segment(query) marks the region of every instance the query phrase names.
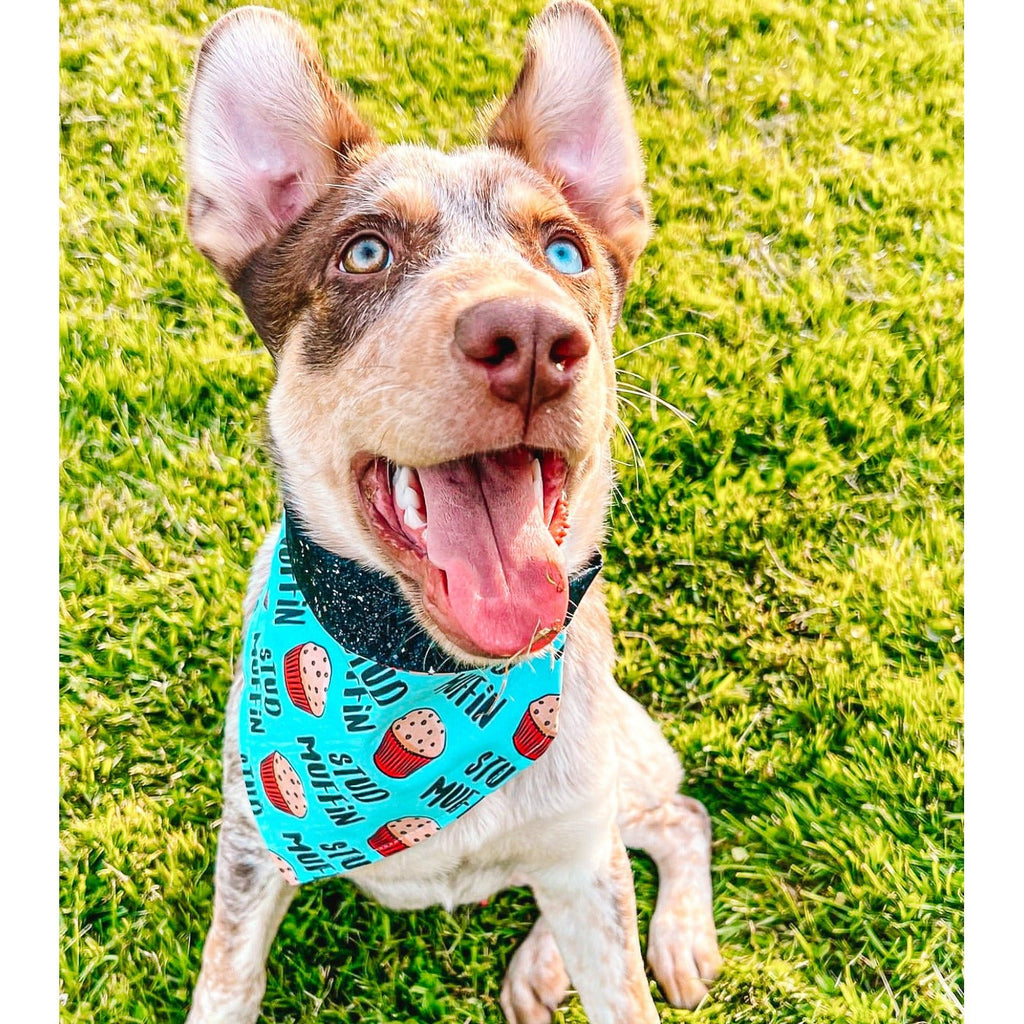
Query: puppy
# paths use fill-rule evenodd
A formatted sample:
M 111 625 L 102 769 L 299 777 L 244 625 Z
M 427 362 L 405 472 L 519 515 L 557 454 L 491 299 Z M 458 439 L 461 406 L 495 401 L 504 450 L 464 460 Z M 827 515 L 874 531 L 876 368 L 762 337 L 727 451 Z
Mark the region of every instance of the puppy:
M 533 20 L 519 77 L 480 145 L 448 154 L 414 146 L 385 146 L 331 82 L 307 36 L 281 13 L 254 7 L 238 8 L 215 23 L 199 50 L 187 117 L 188 227 L 193 240 L 235 290 L 277 367 L 267 418 L 286 511 L 282 530 L 268 537 L 256 561 L 245 604 L 246 644 L 228 703 L 215 903 L 189 1022 L 256 1020 L 270 943 L 300 880 L 341 873 L 389 908 L 476 902 L 509 885 L 529 884 L 541 914 L 509 965 L 500 1000 L 514 1024 L 548 1021 L 572 983 L 594 1024 L 657 1021 L 640 949 L 628 846 L 649 852 L 660 884 L 646 960 L 671 1004 L 696 1007 L 721 966 L 710 902 L 710 822 L 702 804 L 678 794 L 682 773 L 676 756 L 642 708 L 615 686 L 610 624 L 597 571 L 612 477 L 609 441 L 616 413 L 612 335 L 627 283 L 650 230 L 642 160 L 615 41 L 596 9 L 580 0 L 557 0 Z M 267 738 L 287 720 L 290 738 Z M 277 623 L 297 631 L 270 640 Z

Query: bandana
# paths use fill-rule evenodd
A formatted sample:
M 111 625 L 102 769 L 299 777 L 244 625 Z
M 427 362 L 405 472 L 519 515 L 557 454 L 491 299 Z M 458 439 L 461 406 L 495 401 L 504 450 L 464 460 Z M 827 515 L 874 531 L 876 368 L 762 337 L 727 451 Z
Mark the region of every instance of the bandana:
M 306 536 L 286 509 L 267 584 L 248 625 L 243 650 L 244 688 L 240 712 L 240 753 L 246 792 L 260 832 L 283 876 L 293 884 L 348 872 L 428 839 L 542 756 L 557 733 L 565 631 L 539 653 L 510 667 L 466 668 L 437 646 L 414 621 L 408 605 L 393 579 L 324 550 Z M 571 577 L 568 621 L 602 564 L 597 552 L 583 570 Z

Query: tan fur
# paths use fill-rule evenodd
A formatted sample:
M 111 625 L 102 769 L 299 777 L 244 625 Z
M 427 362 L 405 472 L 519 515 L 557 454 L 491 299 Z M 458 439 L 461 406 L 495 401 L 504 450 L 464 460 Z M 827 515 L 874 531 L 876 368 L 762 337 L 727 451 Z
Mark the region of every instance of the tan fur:
M 441 627 L 421 594 L 407 554 L 386 542 L 364 513 L 360 467 L 377 458 L 416 468 L 516 446 L 558 451 L 566 458 L 570 525 L 563 547 L 568 571 L 580 567 L 603 538 L 612 477 L 609 444 L 616 406 L 611 338 L 626 281 L 648 233 L 640 156 L 613 38 L 592 7 L 576 0 L 552 4 L 531 27 L 524 70 L 492 133 L 492 145 L 446 154 L 408 145 L 382 149 L 334 89 L 301 31 L 280 15 L 251 8 L 227 16 L 214 27 L 200 51 L 189 119 L 190 229 L 198 245 L 230 279 L 277 361 L 277 377 L 268 406 L 270 431 L 285 496 L 319 545 L 392 575 L 405 591 L 419 623 L 440 645 L 469 664 L 487 661 Z M 709 825 L 702 806 L 677 794 L 682 774 L 676 756 L 641 707 L 615 687 L 610 625 L 599 580 L 584 597 L 568 630 L 558 738 L 542 758 L 422 845 L 351 872 L 350 879 L 389 907 L 456 906 L 524 881 L 532 887 L 543 915 L 510 965 L 501 1003 L 512 1024 L 548 1021 L 571 980 L 594 1024 L 657 1020 L 644 972 L 626 844 L 649 850 L 658 867 L 660 883 L 647 957 L 670 1002 L 696 1006 L 720 966 L 711 911 Z M 228 701 L 224 756 L 224 804 L 217 862 L 214 914 L 189 1022 L 252 1022 L 258 1014 L 268 948 L 293 893 L 273 866 L 255 826 L 242 781 L 238 750 L 239 673 Z M 498 298 L 538 304 L 588 340 L 566 388 L 536 407 L 501 399 L 453 343 L 459 315 Z M 348 241 L 369 230 L 387 239 L 396 263 L 371 282 L 344 276 L 337 262 Z M 596 150 L 584 176 L 568 182 L 559 163 L 575 104 L 582 104 Z M 554 273 L 543 257 L 545 239 L 566 231 L 586 254 L 590 269 L 574 278 Z M 247 133 L 265 129 L 269 152 L 278 160 L 269 176 L 244 152 Z M 246 599 L 247 619 L 267 578 L 274 534 L 258 555 Z M 239 85 L 264 91 L 235 111 L 217 107 Z
M 429 222 L 438 216 L 440 212 L 429 190 L 418 178 L 410 177 L 396 182 L 391 187 L 375 198 L 375 205 L 397 218 L 413 222 Z

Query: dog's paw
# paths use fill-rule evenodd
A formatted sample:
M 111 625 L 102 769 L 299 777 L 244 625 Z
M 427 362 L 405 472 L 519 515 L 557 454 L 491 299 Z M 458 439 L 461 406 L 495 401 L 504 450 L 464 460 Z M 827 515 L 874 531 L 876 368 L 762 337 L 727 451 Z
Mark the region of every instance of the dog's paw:
M 511 959 L 500 994 L 500 1004 L 509 1024 L 548 1024 L 557 1008 L 567 995 L 570 982 L 560 953 L 550 930 L 543 919 L 539 919 Z
M 708 986 L 720 972 L 722 966 L 713 919 L 708 915 L 678 910 L 656 910 L 651 921 L 648 938 L 647 961 L 666 998 L 674 1006 L 694 1010 L 708 994 Z

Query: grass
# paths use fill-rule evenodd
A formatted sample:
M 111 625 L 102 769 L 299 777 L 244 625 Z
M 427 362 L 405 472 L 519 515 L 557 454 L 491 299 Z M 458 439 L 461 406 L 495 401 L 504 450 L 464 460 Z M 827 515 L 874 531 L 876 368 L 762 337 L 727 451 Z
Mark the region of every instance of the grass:
M 633 0 L 603 7 L 623 45 L 658 228 L 628 299 L 619 344 L 623 417 L 637 448 L 616 437 L 621 474 L 605 559 L 624 687 L 650 707 L 684 760 L 689 789 L 713 814 L 715 911 L 726 967 L 708 1002 L 693 1015 L 659 1004 L 666 1022 L 946 1022 L 962 1018 L 962 532 L 963 199 L 962 7 L 958 1 Z M 181 106 L 195 44 L 226 3 L 63 0 L 61 12 L 61 658 L 61 986 L 64 1021 L 181 1020 L 194 981 L 211 906 L 222 711 L 240 635 L 240 595 L 254 551 L 276 515 L 276 490 L 260 441 L 271 367 L 237 303 L 187 242 L 182 223 Z M 526 891 L 506 891 L 487 907 L 390 915 L 338 880 L 302 889 L 271 952 L 265 1020 L 495 1022 L 503 967 L 534 913 Z M 476 109 L 512 85 L 533 3 L 347 3 L 292 5 L 385 137 L 449 146 L 472 142 Z M 650 861 L 634 858 L 643 927 L 656 889 Z M 575 998 L 556 1019 L 584 1020 Z

